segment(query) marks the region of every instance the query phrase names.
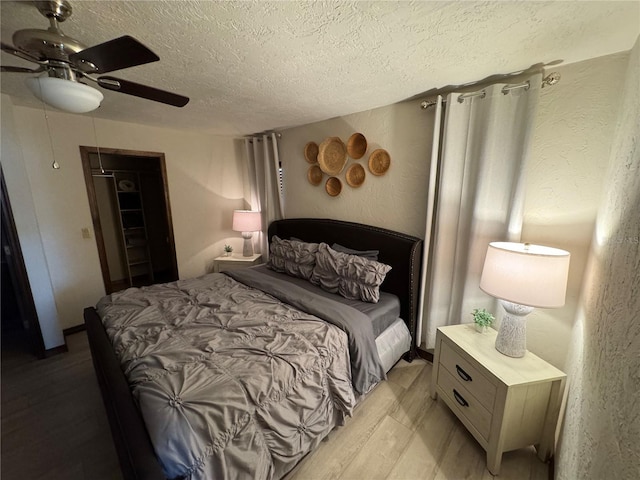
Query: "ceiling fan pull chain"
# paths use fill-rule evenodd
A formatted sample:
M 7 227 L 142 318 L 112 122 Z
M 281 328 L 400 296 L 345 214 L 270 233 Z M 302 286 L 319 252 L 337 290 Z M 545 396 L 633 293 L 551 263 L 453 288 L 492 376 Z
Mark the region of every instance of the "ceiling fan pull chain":
M 57 161 L 55 157 L 55 155 L 50 127 L 48 117 L 46 110 L 45 111 L 45 118 L 47 126 L 47 129 L 49 137 L 51 149 L 53 160 L 52 164 L 52 168 L 57 170 L 61 168 Z M 44 101 L 43 104 L 44 106 Z
M 52 164 L 52 168 L 56 170 L 60 169 L 60 166 L 56 160 L 55 155 L 49 121 L 45 102 L 41 100 L 41 102 L 43 109 L 44 116 L 47 128 L 47 131 L 49 139 L 49 143 L 51 148 L 51 152 L 53 160 Z M 39 77 L 37 83 L 40 90 L 40 98 L 42 96 Z

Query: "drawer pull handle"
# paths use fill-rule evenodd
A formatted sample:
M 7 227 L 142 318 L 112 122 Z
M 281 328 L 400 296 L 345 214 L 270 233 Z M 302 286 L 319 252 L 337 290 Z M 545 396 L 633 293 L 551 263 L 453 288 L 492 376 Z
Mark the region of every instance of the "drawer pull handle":
M 456 365 L 456 369 L 459 376 L 465 381 L 472 381 L 472 377 L 463 369 L 458 365 Z
M 469 405 L 467 401 L 454 389 L 453 388 L 453 392 L 455 400 L 462 406 L 464 407 L 468 407 Z

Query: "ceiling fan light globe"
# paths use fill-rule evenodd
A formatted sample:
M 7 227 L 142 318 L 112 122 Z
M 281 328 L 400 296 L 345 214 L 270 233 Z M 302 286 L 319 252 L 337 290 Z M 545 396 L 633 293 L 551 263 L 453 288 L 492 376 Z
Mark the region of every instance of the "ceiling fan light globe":
M 36 97 L 49 105 L 64 111 L 75 113 L 84 113 L 92 111 L 98 108 L 104 97 L 101 92 L 87 85 L 72 81 L 54 77 L 31 77 L 26 80 L 27 87 Z

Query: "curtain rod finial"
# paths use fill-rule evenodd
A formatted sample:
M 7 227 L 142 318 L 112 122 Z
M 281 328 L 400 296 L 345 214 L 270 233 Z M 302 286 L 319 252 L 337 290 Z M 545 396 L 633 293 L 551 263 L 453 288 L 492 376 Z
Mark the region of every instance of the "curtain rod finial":
M 542 84 L 542 88 L 543 88 L 548 85 L 551 86 L 556 84 L 560 81 L 561 77 L 560 73 L 556 72 L 552 72 L 543 79 Z

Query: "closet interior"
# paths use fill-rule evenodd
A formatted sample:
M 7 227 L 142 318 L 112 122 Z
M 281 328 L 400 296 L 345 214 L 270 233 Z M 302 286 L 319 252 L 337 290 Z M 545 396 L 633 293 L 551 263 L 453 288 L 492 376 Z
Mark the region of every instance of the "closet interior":
M 178 280 L 177 268 L 164 171 L 164 158 L 110 152 L 100 148 L 100 156 L 96 150 L 86 152 L 91 184 L 88 188 L 91 203 L 92 192 L 96 204 L 91 207 L 107 293 L 118 291 L 132 286 L 136 287 Z

